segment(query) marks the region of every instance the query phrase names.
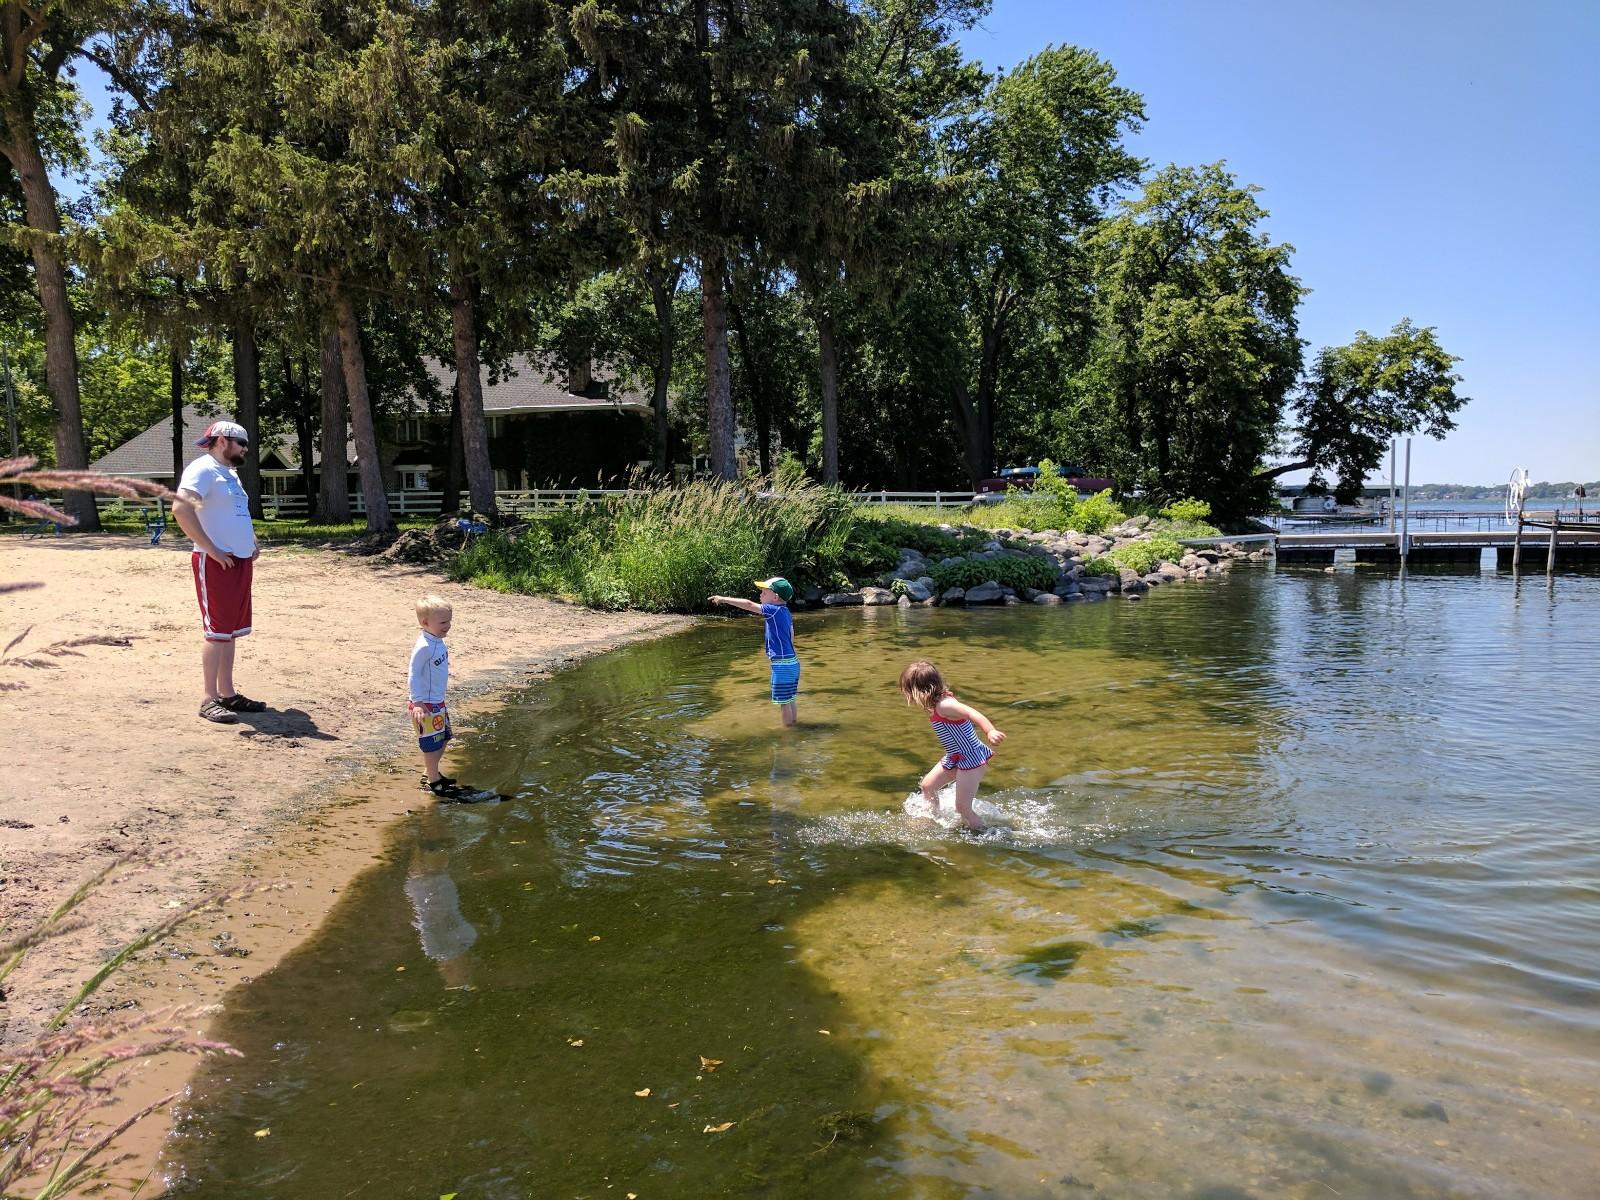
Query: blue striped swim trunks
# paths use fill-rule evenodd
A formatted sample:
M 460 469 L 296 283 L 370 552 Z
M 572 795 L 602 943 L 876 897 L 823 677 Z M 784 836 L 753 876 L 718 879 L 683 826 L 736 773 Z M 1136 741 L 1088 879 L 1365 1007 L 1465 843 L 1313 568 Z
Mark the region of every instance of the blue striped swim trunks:
M 774 704 L 784 705 L 793 703 L 797 695 L 800 677 L 800 663 L 797 657 L 771 659 L 771 699 Z

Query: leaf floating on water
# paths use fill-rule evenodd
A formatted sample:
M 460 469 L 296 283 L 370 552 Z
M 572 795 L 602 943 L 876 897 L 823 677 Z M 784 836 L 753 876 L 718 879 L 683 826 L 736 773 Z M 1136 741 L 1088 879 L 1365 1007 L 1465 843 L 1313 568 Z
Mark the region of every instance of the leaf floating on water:
M 602 939 L 600 935 L 592 935 L 588 940 L 592 943 L 601 941 Z
M 819 1029 L 817 1032 L 822 1035 L 827 1036 L 831 1036 L 831 1031 L 827 1029 Z
M 264 1138 L 270 1135 L 270 1127 L 265 1127 L 254 1132 L 254 1136 L 257 1138 Z
M 768 885 L 780 885 L 788 881 L 779 878 L 770 878 L 766 881 Z
M 584 1044 L 584 1039 L 580 1038 L 574 1039 L 568 1038 L 568 1045 L 572 1047 L 582 1047 Z
M 729 1121 L 718 1125 L 708 1125 L 704 1127 L 703 1133 L 708 1134 L 718 1134 L 723 1133 L 732 1128 L 737 1122 Z
M 714 1059 L 701 1055 L 699 1058 L 702 1071 L 713 1072 L 719 1066 L 723 1064 L 723 1060 Z
M 643 1098 L 648 1098 L 651 1094 L 651 1089 L 646 1087 L 638 1090 L 633 1093 L 636 1097 Z
M 453 1192 L 452 1193 L 442 1194 L 439 1198 L 439 1200 L 456 1200 L 457 1193 Z

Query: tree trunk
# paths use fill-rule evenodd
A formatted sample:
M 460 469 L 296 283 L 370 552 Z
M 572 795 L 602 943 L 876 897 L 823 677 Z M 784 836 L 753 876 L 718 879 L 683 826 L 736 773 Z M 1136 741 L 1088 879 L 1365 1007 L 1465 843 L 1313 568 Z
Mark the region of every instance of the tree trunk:
M 988 440 L 983 429 L 984 415 L 982 409 L 981 396 L 973 399 L 964 383 L 958 379 L 952 381 L 951 392 L 954 414 L 963 439 L 963 455 L 974 490 L 984 479 L 990 477 L 992 470 L 992 453 L 985 449 Z
M 479 347 L 476 325 L 476 304 L 475 287 L 467 277 L 464 263 L 458 252 L 451 254 L 451 307 L 454 357 L 457 376 L 455 395 L 461 430 L 461 444 L 473 512 L 492 518 L 497 514 L 493 473 L 489 454 L 487 421 L 484 415 Z
M 739 349 L 749 390 L 751 406 L 755 425 L 759 473 L 764 477 L 771 476 L 771 448 L 772 418 L 769 395 L 765 378 L 761 370 L 753 344 L 748 334 L 741 305 L 730 300 L 728 308 L 738 340 Z
M 824 483 L 836 485 L 840 483 L 837 390 L 838 359 L 834 321 L 831 313 L 819 312 L 816 319 L 819 351 L 819 374 L 822 430 L 822 478 Z
M 727 317 L 723 278 L 724 259 L 719 255 L 704 258 L 701 270 L 708 422 L 708 435 L 711 471 L 718 479 L 731 480 L 736 477 L 735 430 L 727 340 Z
M 320 523 L 341 524 L 350 521 L 350 511 L 347 466 L 348 423 L 344 395 L 339 336 L 336 328 L 330 327 L 323 335 L 321 347 L 320 386 L 322 414 L 322 449 L 320 469 L 321 473 L 317 518 Z
M 1 148 L 15 170 L 23 193 L 26 222 L 34 234 L 30 241 L 45 329 L 47 383 L 54 403 L 53 434 L 57 469 L 85 470 L 88 463 L 81 408 L 74 324 L 64 264 L 59 257 L 61 225 L 56 193 L 47 173 L 30 115 L 20 110 L 21 98 L 11 96 L 3 107 L 6 139 Z M 66 492 L 64 509 L 78 520 L 78 529 L 97 532 L 101 527 L 92 492 Z
M 306 499 L 306 515 L 308 520 L 316 521 L 318 509 L 314 479 L 315 429 L 317 412 L 311 405 L 306 368 L 302 360 L 300 380 L 296 381 L 290 356 L 286 351 L 280 355 L 285 391 L 296 430 L 302 493 Z
M 668 419 L 668 404 L 675 345 L 673 295 L 665 280 L 653 270 L 647 270 L 646 274 L 651 291 L 657 327 L 657 359 L 653 382 L 652 401 L 655 441 L 655 468 L 664 474 L 669 470 Z
M 459 383 L 453 393 L 447 438 L 445 476 L 440 515 L 458 515 L 460 508 L 460 494 L 467 477 L 464 456 L 462 425 L 462 413 Z
M 257 520 L 262 519 L 260 462 L 264 449 L 258 439 L 260 386 L 259 351 L 252 329 L 242 321 L 232 328 L 232 363 L 237 404 L 236 419 L 245 430 L 249 439 L 251 451 L 239 470 L 240 480 L 246 492 L 251 516 Z
M 335 292 L 333 303 L 346 393 L 354 435 L 362 495 L 366 511 L 366 527 L 371 532 L 390 532 L 396 527 L 390 513 L 384 484 L 377 431 L 368 393 L 359 321 L 352 300 L 341 290 Z
M 186 439 L 183 416 L 184 402 L 184 356 L 181 348 L 175 341 L 169 349 L 169 387 L 172 427 L 172 443 L 173 489 L 177 487 L 185 466 L 184 457 Z

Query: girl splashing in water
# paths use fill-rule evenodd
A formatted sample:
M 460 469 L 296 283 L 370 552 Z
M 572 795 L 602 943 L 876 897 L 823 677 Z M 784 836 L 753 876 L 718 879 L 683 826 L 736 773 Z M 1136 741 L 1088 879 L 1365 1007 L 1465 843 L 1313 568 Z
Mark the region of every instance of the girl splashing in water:
M 924 709 L 946 753 L 939 763 L 922 778 L 920 785 L 923 795 L 937 815 L 940 790 L 954 779 L 956 811 L 967 829 L 980 831 L 985 827 L 973 811 L 973 801 L 994 752 L 979 738 L 974 727 L 982 731 L 989 743 L 998 746 L 1007 737 L 979 711 L 958 701 L 936 666 L 926 661 L 915 661 L 901 672 L 899 687 L 908 704 L 914 704 Z

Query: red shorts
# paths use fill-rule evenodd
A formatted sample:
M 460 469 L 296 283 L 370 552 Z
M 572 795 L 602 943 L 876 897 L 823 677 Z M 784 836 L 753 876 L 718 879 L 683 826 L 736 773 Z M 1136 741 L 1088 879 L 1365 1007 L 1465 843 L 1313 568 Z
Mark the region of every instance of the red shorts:
M 197 596 L 201 612 L 205 639 L 209 641 L 229 641 L 251 633 L 251 595 L 253 575 L 253 560 L 236 559 L 232 569 L 224 569 L 201 552 L 194 552 L 191 558 Z

